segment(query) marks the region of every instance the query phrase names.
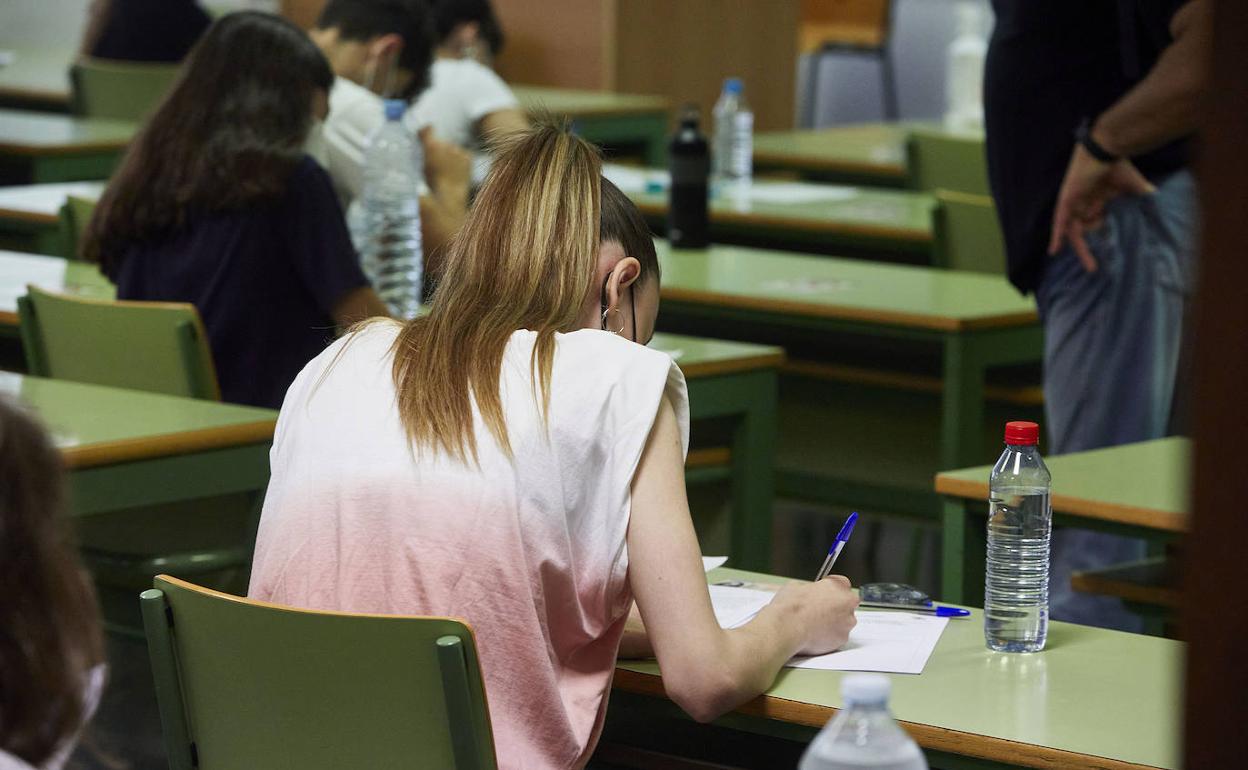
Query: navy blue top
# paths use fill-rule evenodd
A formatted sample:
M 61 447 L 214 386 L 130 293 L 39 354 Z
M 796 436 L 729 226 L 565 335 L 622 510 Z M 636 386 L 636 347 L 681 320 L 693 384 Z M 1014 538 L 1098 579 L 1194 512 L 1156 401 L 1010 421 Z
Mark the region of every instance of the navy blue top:
M 131 245 L 112 277 L 120 299 L 190 302 L 196 306 L 205 323 L 224 401 L 277 408 L 297 373 L 336 336 L 331 310 L 349 291 L 368 284 L 348 234 L 341 209 L 327 173 L 306 155 L 292 174 L 284 195 L 277 200 L 240 209 L 191 216 L 188 225 L 160 240 Z
M 208 14 L 195 0 L 112 0 L 107 16 L 90 53 L 94 58 L 159 62 L 180 62 L 212 22 Z
M 992 0 L 997 19 L 987 53 L 984 87 L 985 121 L 989 177 L 1005 240 L 1011 281 L 1023 292 L 1034 290 L 1043 272 L 1057 194 L 1074 146 L 1074 131 L 1082 118 L 1095 119 L 1147 75 L 1171 40 L 1169 25 L 1175 13 L 1187 0 L 1008 0 Z M 1188 141 L 1179 140 L 1131 159 L 1142 174 L 1155 181 L 1188 164 Z

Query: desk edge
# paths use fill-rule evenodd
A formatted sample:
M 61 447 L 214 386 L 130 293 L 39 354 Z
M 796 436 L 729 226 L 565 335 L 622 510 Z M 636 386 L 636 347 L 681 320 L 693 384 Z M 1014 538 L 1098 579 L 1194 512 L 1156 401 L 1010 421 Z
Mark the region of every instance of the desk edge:
M 160 457 L 173 456 L 246 445 L 271 442 L 276 424 L 276 418 L 217 427 L 89 444 L 62 448 L 61 453 L 65 467 L 69 469 L 82 469 L 137 461 Z

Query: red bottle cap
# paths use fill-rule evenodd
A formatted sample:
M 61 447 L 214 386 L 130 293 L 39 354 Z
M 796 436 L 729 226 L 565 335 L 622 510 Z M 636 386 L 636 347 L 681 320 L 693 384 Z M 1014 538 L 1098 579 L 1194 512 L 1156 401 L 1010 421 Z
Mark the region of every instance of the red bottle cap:
M 1039 445 L 1039 426 L 1036 422 L 1024 421 L 1011 421 L 1006 424 L 1005 431 L 1005 443 L 1011 445 Z

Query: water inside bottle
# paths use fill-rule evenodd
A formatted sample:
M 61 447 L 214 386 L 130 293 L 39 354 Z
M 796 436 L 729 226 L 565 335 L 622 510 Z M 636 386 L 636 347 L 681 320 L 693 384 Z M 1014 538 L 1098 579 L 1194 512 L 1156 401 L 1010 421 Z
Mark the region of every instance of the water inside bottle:
M 993 650 L 1009 652 L 1034 652 L 1043 649 L 1047 633 L 1048 613 L 1048 579 L 1051 529 L 1050 522 L 1050 495 L 1046 487 L 1010 487 L 993 490 L 988 523 L 985 595 L 985 635 L 988 646 Z

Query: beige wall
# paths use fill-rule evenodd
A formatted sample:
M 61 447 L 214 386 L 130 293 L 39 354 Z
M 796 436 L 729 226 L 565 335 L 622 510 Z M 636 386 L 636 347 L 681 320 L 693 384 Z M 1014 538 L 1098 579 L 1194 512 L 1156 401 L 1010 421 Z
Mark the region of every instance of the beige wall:
M 609 52 L 604 49 L 604 42 L 611 38 L 608 30 L 612 0 L 491 0 L 506 35 L 506 46 L 497 63 L 499 73 L 510 82 L 596 90 L 610 88 Z

